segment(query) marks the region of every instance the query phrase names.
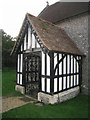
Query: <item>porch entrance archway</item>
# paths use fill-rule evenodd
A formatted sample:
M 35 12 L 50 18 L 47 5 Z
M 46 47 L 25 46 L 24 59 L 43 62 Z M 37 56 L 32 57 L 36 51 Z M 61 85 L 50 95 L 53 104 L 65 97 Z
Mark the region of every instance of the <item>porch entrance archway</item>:
M 29 55 L 25 55 L 24 62 L 24 71 L 25 75 L 24 73 L 25 85 L 25 92 L 26 94 L 31 96 L 32 97 L 37 98 L 39 89 L 40 89 L 40 85 L 41 73 L 41 60 L 39 59 L 41 59 L 39 55 L 35 54 L 27 54 Z

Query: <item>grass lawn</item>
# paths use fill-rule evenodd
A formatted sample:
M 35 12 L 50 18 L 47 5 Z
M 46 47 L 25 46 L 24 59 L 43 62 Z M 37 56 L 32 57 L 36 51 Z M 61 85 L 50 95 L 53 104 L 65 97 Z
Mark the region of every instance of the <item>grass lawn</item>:
M 71 100 L 67 101 L 66 102 L 53 105 L 45 105 L 41 107 L 30 103 L 20 107 L 10 110 L 7 112 L 3 113 L 3 118 L 88 118 L 88 96 L 86 96 L 79 94 L 81 95 L 79 95 L 75 98 Z
M 3 116 L 3 118 L 87 118 L 88 116 L 88 96 L 83 95 L 79 94 L 77 97 L 71 100 L 67 101 L 66 102 L 53 105 L 45 105 L 41 107 L 30 103 L 20 107 L 10 110 L 9 111 L 2 114 Z M 20 93 L 15 91 L 15 86 L 16 74 L 15 70 L 9 69 L 7 69 L 5 68 L 2 73 L 2 94 L 3 96 L 12 95 L 18 96 L 21 95 Z
M 13 95 L 22 95 L 20 93 L 15 91 L 15 89 L 16 81 L 15 83 L 16 77 L 16 71 L 12 69 L 6 68 L 4 68 L 2 74 L 2 96 Z

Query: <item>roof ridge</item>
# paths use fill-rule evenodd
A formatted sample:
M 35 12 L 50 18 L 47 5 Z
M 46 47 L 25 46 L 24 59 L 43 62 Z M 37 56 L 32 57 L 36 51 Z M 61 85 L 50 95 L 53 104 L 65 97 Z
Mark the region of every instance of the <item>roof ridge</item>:
M 39 17 L 49 6 L 48 4 L 40 13 L 37 17 Z
M 50 5 L 47 5 L 40 13 L 37 17 L 41 17 L 39 16 L 44 12 L 50 7 L 51 7 L 56 4 L 60 2 L 61 1 L 58 1 Z
M 54 3 L 49 6 L 50 7 L 56 4 L 60 3 L 60 1 L 58 1 Z

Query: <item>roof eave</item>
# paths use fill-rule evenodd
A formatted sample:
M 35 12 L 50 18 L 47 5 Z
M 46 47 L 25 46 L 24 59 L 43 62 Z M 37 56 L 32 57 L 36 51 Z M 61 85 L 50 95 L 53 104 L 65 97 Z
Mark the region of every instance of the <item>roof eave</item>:
M 77 16 L 87 13 L 89 12 L 87 11 L 83 12 L 78 14 L 76 14 L 72 16 L 67 17 L 58 21 L 53 22 L 53 24 L 58 24 L 58 23 L 63 21 L 74 17 Z

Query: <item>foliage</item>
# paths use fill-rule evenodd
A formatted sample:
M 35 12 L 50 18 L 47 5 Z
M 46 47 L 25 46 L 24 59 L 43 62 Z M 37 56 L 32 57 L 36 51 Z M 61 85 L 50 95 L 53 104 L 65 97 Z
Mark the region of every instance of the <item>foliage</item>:
M 17 96 L 22 94 L 20 94 L 20 93 L 15 91 L 16 79 L 16 73 L 14 69 L 8 68 L 4 68 L 2 74 L 2 96 L 13 95 Z
M 16 62 L 15 58 L 14 58 L 11 56 L 10 55 L 12 49 L 14 45 L 15 41 L 13 41 L 14 37 L 13 39 L 10 35 L 6 35 L 8 34 L 6 33 L 2 30 L 2 67 L 15 67 L 16 66 Z
M 7 112 L 3 113 L 3 118 L 26 118 L 24 119 L 29 118 L 88 118 L 88 96 L 80 95 L 75 98 L 65 102 L 53 105 L 45 105 L 41 107 L 30 103 L 20 107 L 10 110 Z

